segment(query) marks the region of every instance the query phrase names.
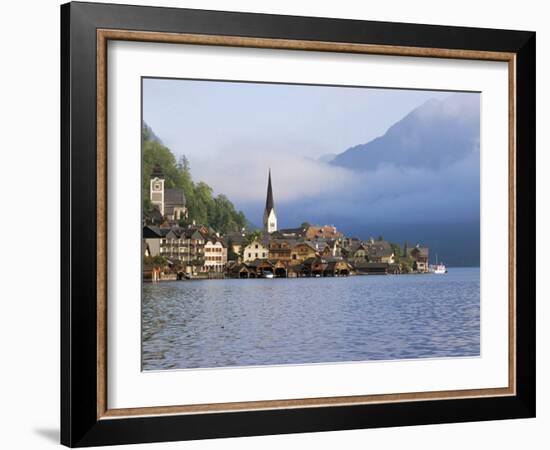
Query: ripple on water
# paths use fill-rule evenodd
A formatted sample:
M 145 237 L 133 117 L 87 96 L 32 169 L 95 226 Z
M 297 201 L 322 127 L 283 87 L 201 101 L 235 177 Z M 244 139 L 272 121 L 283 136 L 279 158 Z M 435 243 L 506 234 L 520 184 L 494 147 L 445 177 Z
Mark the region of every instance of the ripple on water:
M 326 278 L 230 280 L 210 280 L 186 282 L 169 282 L 144 285 L 142 299 L 142 362 L 144 370 L 174 369 L 378 360 L 443 357 L 476 356 L 480 355 L 480 285 L 478 268 L 450 269 L 447 275 L 361 276 L 345 278 Z

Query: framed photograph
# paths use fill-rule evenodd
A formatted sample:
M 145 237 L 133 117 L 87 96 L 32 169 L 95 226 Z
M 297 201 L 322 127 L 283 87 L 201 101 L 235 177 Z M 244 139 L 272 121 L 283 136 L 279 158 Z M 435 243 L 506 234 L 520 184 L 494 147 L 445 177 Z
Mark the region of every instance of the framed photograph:
M 71 3 L 61 6 L 61 72 L 62 156 L 61 441 L 70 447 L 535 417 L 535 32 L 85 3 Z

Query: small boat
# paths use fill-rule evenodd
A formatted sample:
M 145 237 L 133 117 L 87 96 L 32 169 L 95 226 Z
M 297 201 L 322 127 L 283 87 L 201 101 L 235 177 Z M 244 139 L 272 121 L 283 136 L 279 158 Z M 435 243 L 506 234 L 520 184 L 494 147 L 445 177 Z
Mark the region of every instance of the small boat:
M 274 278 L 274 274 L 271 272 L 264 272 L 263 274 L 263 278 L 272 279 Z
M 445 264 L 437 262 L 437 253 L 436 255 L 436 263 L 435 265 L 431 265 L 429 269 L 430 272 L 436 274 L 444 274 L 448 272 L 447 268 L 446 268 Z
M 444 274 L 448 272 L 445 265 L 443 264 L 437 264 L 431 266 L 430 271 L 435 274 Z

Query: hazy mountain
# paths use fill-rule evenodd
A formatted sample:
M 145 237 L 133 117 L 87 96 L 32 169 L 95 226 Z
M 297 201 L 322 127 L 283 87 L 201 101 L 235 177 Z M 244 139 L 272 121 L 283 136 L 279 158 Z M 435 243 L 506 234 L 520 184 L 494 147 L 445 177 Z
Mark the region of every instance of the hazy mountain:
M 430 100 L 411 112 L 401 120 L 389 128 L 385 134 L 369 142 L 352 147 L 335 157 L 330 164 L 358 170 L 372 170 L 384 165 L 412 168 L 440 169 L 465 158 L 473 152 L 479 152 L 479 95 L 451 95 L 446 100 Z
M 339 154 L 333 153 L 329 153 L 327 154 L 321 155 L 321 156 L 317 158 L 317 161 L 325 163 L 329 163 L 333 161 L 338 155 Z
M 349 169 L 362 180 L 357 191 L 350 190 L 331 204 L 327 198 L 316 205 L 315 217 L 307 217 L 312 221 L 334 223 L 346 233 L 364 238 L 381 234 L 396 242 L 422 243 L 431 247 L 433 259 L 438 252 L 440 259 L 451 265 L 479 265 L 480 250 L 479 217 L 479 179 L 480 95 L 454 94 L 443 100 L 430 100 L 412 111 L 388 129 L 385 134 L 369 142 L 352 147 L 337 155 L 329 164 Z M 296 211 L 303 215 L 309 205 L 301 204 L 289 208 L 288 215 Z M 340 220 L 340 216 L 348 210 L 352 211 L 349 218 Z

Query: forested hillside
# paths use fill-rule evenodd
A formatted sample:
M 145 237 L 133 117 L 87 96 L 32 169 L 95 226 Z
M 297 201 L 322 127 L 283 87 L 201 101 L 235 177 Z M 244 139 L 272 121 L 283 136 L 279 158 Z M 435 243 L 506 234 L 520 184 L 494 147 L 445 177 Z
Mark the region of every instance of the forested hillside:
M 240 230 L 248 226 L 245 214 L 237 210 L 229 199 L 222 194 L 214 196 L 213 189 L 207 184 L 203 182 L 193 182 L 189 163 L 183 154 L 177 161 L 171 150 L 162 143 L 147 124 L 143 123 L 142 132 L 143 145 L 142 166 L 143 209 L 145 213 L 151 209 L 151 204 L 149 199 L 150 179 L 153 168 L 157 163 L 161 166 L 165 176 L 165 188 L 179 188 L 184 191 L 187 203 L 189 214 L 187 222 L 205 225 L 217 232 L 224 233 Z

